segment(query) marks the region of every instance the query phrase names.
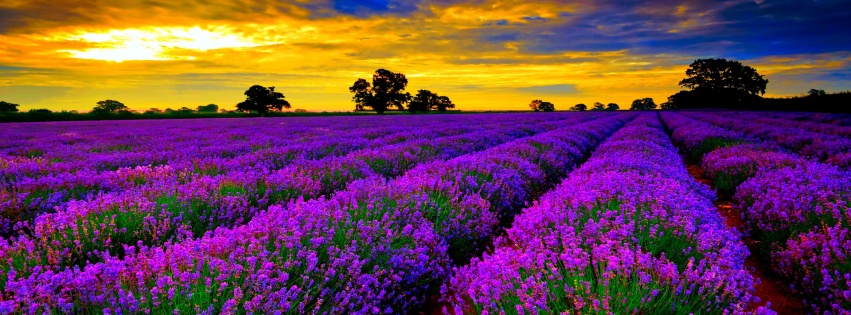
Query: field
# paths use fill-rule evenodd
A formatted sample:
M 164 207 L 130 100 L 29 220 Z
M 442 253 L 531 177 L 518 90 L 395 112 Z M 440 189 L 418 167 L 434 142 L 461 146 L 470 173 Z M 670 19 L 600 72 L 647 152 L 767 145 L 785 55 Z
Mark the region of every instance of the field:
M 775 314 L 851 314 L 851 115 L 805 113 L 620 111 L 486 114 L 244 118 L 18 123 L 0 124 L 0 314 Z

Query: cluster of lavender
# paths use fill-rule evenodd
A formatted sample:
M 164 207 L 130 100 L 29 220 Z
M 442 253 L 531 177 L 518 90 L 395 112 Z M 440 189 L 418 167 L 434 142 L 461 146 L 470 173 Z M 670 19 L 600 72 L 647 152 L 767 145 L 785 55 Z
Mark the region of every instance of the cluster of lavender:
M 538 202 L 522 211 L 505 236 L 498 239 L 494 250 L 467 266 L 455 269 L 452 279 L 443 289 L 455 314 L 639 314 L 747 313 L 744 308 L 753 300 L 753 279 L 745 269 L 744 260 L 748 252 L 735 231 L 725 227 L 711 200 L 713 193 L 690 176 L 655 114 L 643 114 L 613 135 L 596 150 L 590 159 Z M 757 313 L 774 313 L 761 307 Z
M 211 176 L 199 176 L 187 181 L 173 179 L 135 187 L 130 190 L 100 194 L 88 200 L 67 201 L 59 212 L 40 215 L 30 224 L 26 221 L 19 221 L 19 229 L 31 232 L 11 238 L 0 257 L 18 262 L 15 270 L 24 277 L 33 268 L 81 266 L 104 260 L 104 256 L 122 257 L 131 245 L 159 246 L 168 242 L 200 236 L 218 227 L 228 227 L 244 224 L 256 214 L 274 204 L 283 203 L 295 198 L 308 199 L 328 195 L 342 189 L 355 180 L 378 176 L 395 177 L 418 164 L 480 150 L 512 139 L 559 126 L 555 125 L 537 127 L 487 124 L 482 127 L 488 130 L 474 130 L 462 135 L 434 138 L 429 141 L 420 139 L 384 146 L 379 149 L 370 148 L 356 151 L 341 157 L 333 156 L 318 160 L 303 160 L 292 166 L 269 172 L 237 171 Z M 571 125 L 576 120 L 560 121 Z M 10 266 L 4 266 L 3 270 L 10 270 Z
M 800 157 L 766 141 L 762 143 L 751 143 L 728 146 L 711 151 L 703 157 L 702 164 L 707 174 L 713 178 L 719 190 L 733 195 L 735 206 L 740 212 L 751 236 L 759 241 L 756 249 L 762 257 L 770 257 L 773 268 L 792 282 L 795 290 L 803 293 L 808 306 L 816 313 L 827 314 L 851 314 L 851 234 L 851 174 L 836 167 Z M 674 130 L 674 134 L 689 134 L 702 128 L 716 128 L 706 123 L 671 113 L 664 113 L 663 120 Z
M 305 161 L 342 156 L 361 149 L 363 159 L 369 159 L 369 150 L 396 144 L 396 153 L 419 149 L 417 144 L 427 147 L 430 140 L 486 131 L 505 132 L 501 137 L 509 139 L 555 128 L 551 121 L 542 123 L 540 118 L 518 115 L 514 121 L 503 118 L 478 119 L 476 124 L 458 120 L 442 123 L 438 120 L 424 118 L 419 124 L 404 124 L 375 128 L 377 121 L 326 119 L 299 121 L 282 126 L 283 121 L 277 120 L 237 124 L 232 121 L 209 126 L 192 120 L 185 122 L 155 122 L 145 127 L 129 122 L 125 125 L 99 125 L 90 123 L 67 123 L 61 127 L 53 125 L 39 126 L 35 134 L 17 130 L 15 123 L 3 131 L 10 134 L 0 140 L 0 158 L 0 204 L 4 210 L 2 216 L 3 234 L 8 234 L 13 223 L 30 221 L 42 213 L 49 212 L 71 200 L 90 199 L 98 194 L 131 189 L 142 190 L 158 187 L 165 191 L 175 191 L 174 184 L 189 182 L 198 177 L 212 177 L 236 172 L 269 173 L 293 165 L 302 165 Z M 101 168 L 104 163 L 113 163 L 117 170 Z M 33 156 L 25 156 L 25 152 L 40 152 Z
M 812 158 L 842 167 L 847 167 L 851 166 L 851 139 L 842 135 L 809 131 L 799 126 L 800 123 L 793 120 L 787 120 L 785 124 L 771 124 L 761 123 L 757 121 L 762 113 L 739 113 L 736 118 L 731 118 L 722 114 L 714 113 L 686 113 L 685 115 L 705 121 L 717 126 L 740 132 L 763 141 L 779 145 L 803 157 Z
M 86 249 L 102 262 L 64 262 L 55 258 L 81 249 L 86 241 L 56 247 L 47 239 L 20 237 L 2 247 L 7 270 L 0 302 L 0 313 L 88 313 L 111 314 L 142 313 L 354 313 L 402 313 L 421 306 L 428 292 L 433 292 L 447 277 L 452 261 L 467 261 L 497 229 L 500 223 L 541 193 L 547 182 L 557 182 L 599 143 L 630 118 L 632 114 L 613 114 L 579 125 L 576 119 L 541 123 L 538 128 L 551 131 L 493 146 L 500 141 L 489 139 L 486 133 L 478 133 L 479 141 L 455 137 L 450 141 L 429 141 L 438 145 L 413 152 L 443 152 L 417 156 L 411 151 L 398 151 L 398 157 L 368 150 L 354 151 L 345 157 L 376 157 L 356 159 L 358 167 L 347 169 L 345 163 L 333 164 L 327 176 L 313 177 L 313 190 L 330 184 L 336 191 L 315 199 L 299 198 L 283 206 L 275 205 L 254 212 L 247 224 L 207 231 L 198 237 L 153 244 L 168 224 L 181 225 L 187 220 L 187 209 L 175 217 L 160 201 L 139 202 L 130 194 L 84 202 L 102 202 L 114 212 L 102 217 L 107 221 L 86 221 L 87 216 L 40 215 L 35 231 L 51 230 L 56 235 L 78 240 L 117 230 L 113 237 L 99 239 L 121 247 L 121 257 L 103 249 Z M 220 181 L 192 180 L 199 186 L 186 194 L 224 194 L 232 198 L 231 190 L 271 189 L 272 185 L 243 186 L 247 172 L 232 172 Z M 472 155 L 416 166 L 428 161 L 483 148 L 479 143 L 494 147 Z M 117 225 L 140 220 L 141 230 L 115 229 Z M 504 143 L 512 131 L 496 129 L 492 134 Z M 70 205 L 71 213 L 89 213 L 87 209 Z M 233 205 L 256 203 L 260 200 L 233 200 Z M 168 217 L 126 215 L 136 213 L 156 213 Z M 363 169 L 367 176 L 350 176 Z M 386 180 L 412 168 L 400 178 Z M 278 177 L 281 182 L 293 181 L 286 176 Z M 61 223 L 73 228 L 56 229 Z M 190 202 L 190 211 L 200 204 Z M 229 208 L 219 205 L 216 211 Z

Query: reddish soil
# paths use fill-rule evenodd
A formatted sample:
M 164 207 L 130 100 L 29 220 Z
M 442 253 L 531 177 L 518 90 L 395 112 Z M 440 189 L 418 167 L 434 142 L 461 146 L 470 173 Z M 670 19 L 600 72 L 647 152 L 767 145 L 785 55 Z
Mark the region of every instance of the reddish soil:
M 748 310 L 753 310 L 770 302 L 772 309 L 780 315 L 793 314 L 807 314 L 806 309 L 800 297 L 790 290 L 789 282 L 779 276 L 765 260 L 758 259 L 750 254 L 745 260 L 745 264 L 751 271 L 752 275 L 761 282 L 755 285 L 755 295 L 760 299 L 760 303 L 751 303 Z M 719 196 L 715 203 L 718 211 L 724 219 L 726 226 L 742 231 L 746 228 L 741 216 L 732 205 L 732 201 L 729 196 Z M 700 182 L 712 186 L 712 181 L 705 176 L 705 172 L 699 165 L 687 164 L 688 173 Z M 741 240 L 747 245 L 752 254 L 757 241 L 744 236 Z

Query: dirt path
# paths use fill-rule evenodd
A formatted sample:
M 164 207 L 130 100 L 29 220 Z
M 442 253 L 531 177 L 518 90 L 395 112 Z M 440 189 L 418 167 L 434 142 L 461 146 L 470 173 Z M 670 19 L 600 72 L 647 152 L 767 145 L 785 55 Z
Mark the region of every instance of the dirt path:
M 790 284 L 773 271 L 768 263 L 758 259 L 752 254 L 746 258 L 745 264 L 751 271 L 754 277 L 760 280 L 760 283 L 755 285 L 755 295 L 760 299 L 760 303 L 751 303 L 748 310 L 753 310 L 770 302 L 772 310 L 776 311 L 778 315 L 795 314 L 806 314 L 807 312 L 801 299 L 790 290 Z M 741 231 L 745 231 L 745 225 L 736 209 L 732 207 L 732 202 L 729 196 L 719 196 L 715 203 L 718 211 L 724 219 L 726 226 Z M 713 186 L 713 182 L 705 176 L 705 172 L 700 166 L 686 162 L 689 174 L 699 182 Z M 746 236 L 741 239 L 753 254 L 754 252 L 755 241 Z

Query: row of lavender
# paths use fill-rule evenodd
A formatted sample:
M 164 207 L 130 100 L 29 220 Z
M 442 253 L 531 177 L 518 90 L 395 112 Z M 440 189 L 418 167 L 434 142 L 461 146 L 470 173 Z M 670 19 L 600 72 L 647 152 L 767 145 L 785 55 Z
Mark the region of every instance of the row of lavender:
M 456 121 L 443 124 L 426 121 L 416 127 L 398 128 L 388 126 L 384 136 L 366 140 L 378 135 L 371 119 L 343 125 L 359 127 L 347 132 L 322 129 L 328 133 L 323 138 L 318 134 L 296 140 L 267 140 L 263 149 L 240 152 L 244 141 L 238 135 L 247 129 L 267 134 L 276 125 L 260 121 L 261 127 L 252 128 L 253 124 L 231 125 L 227 129 L 186 127 L 189 131 L 176 144 L 160 145 L 168 142 L 168 135 L 156 140 L 156 134 L 164 130 L 155 124 L 148 129 L 120 128 L 141 135 L 119 145 L 132 151 L 115 153 L 120 156 L 168 153 L 171 157 L 161 162 L 170 164 L 159 166 L 138 166 L 134 168 L 121 168 L 115 171 L 98 171 L 90 168 L 104 158 L 101 152 L 94 152 L 71 154 L 60 144 L 55 151 L 48 151 L 49 155 L 72 156 L 73 163 L 54 163 L 42 157 L 23 158 L 0 155 L 0 173 L 3 179 L 0 195 L 5 235 L 12 228 L 8 225 L 20 221 L 32 220 L 41 213 L 52 211 L 73 199 L 90 199 L 97 194 L 128 190 L 141 190 L 145 187 L 157 187 L 170 192 L 177 189 L 164 189 L 176 183 L 208 180 L 217 176 L 233 173 L 271 173 L 291 165 L 304 166 L 306 160 L 341 161 L 333 157 L 359 152 L 360 158 L 375 167 L 387 167 L 378 164 L 386 162 L 372 157 L 378 152 L 388 154 L 438 154 L 433 144 L 458 143 L 446 137 L 467 137 L 467 142 L 476 142 L 477 138 L 469 135 L 484 132 L 482 144 L 501 137 L 503 141 L 559 127 L 558 119 L 542 122 L 540 118 L 519 115 L 515 119 L 495 118 L 478 119 L 472 126 Z M 206 149 L 212 144 L 203 136 L 207 133 L 190 132 L 194 129 L 213 131 L 218 137 L 215 146 L 234 147 L 227 157 L 220 151 Z M 107 126 L 100 133 L 94 132 L 94 139 L 107 138 L 117 131 Z M 48 128 L 34 133 L 47 139 L 48 144 L 56 131 Z M 18 141 L 17 145 L 5 151 L 10 152 L 34 143 Z M 283 130 L 284 134 L 302 129 L 310 131 L 316 128 L 294 127 Z M 591 117 L 560 117 L 576 121 Z M 81 152 L 87 152 L 85 143 L 79 143 Z M 457 156 L 466 152 L 448 152 Z M 279 135 L 279 139 L 290 139 Z
M 502 126 L 486 125 L 491 130 L 481 130 L 463 135 L 437 138 L 427 142 L 417 140 L 373 149 L 358 150 L 342 157 L 330 157 L 315 161 L 303 161 L 297 165 L 268 173 L 256 172 L 234 172 L 212 176 L 202 176 L 186 182 L 177 180 L 161 181 L 98 195 L 90 200 L 68 201 L 59 212 L 37 216 L 31 225 L 24 221 L 19 223 L 27 233 L 8 239 L 1 256 L 11 262 L 1 268 L 7 272 L 13 269 L 20 273 L 34 268 L 80 266 L 104 260 L 106 256 L 122 257 L 131 245 L 157 246 L 173 241 L 200 236 L 218 227 L 226 227 L 244 224 L 256 214 L 272 205 L 296 198 L 309 199 L 329 195 L 356 180 L 373 177 L 392 178 L 421 163 L 448 158 L 481 150 L 518 137 L 578 122 L 591 117 L 582 117 L 578 119 L 558 120 L 540 125 L 522 126 L 510 125 Z
M 748 303 L 755 299 L 752 295 L 754 278 L 745 270 L 744 259 L 749 254 L 736 232 L 725 227 L 711 200 L 714 195 L 708 188 L 695 182 L 690 176 L 655 114 L 644 114 L 616 133 L 598 148 L 591 158 L 552 191 L 520 215 L 504 237 L 498 239 L 495 251 L 455 271 L 451 282 L 443 288 L 455 314 L 685 314 L 744 313 Z M 759 308 L 758 313 L 772 313 L 769 309 Z
M 521 207 L 541 192 L 546 183 L 557 181 L 597 144 L 631 117 L 622 113 L 611 117 L 516 140 L 476 154 L 421 166 L 390 182 L 377 176 L 355 181 L 328 199 L 301 200 L 260 213 L 247 224 L 230 229 L 218 229 L 199 238 L 153 247 L 128 244 L 123 258 L 104 257 L 104 262 L 66 269 L 37 266 L 22 273 L 16 269 L 9 271 L 1 305 L 5 313 L 33 313 L 42 311 L 88 313 L 230 313 L 241 312 L 270 313 L 398 313 L 421 306 L 426 294 L 443 282 L 453 261 L 463 262 L 480 250 L 483 243 Z
M 793 282 L 793 289 L 803 294 L 807 305 L 814 313 L 833 314 L 851 314 L 851 226 L 851 173 L 789 152 L 770 140 L 759 141 L 740 133 L 672 113 L 663 113 L 662 117 L 678 142 L 689 152 L 703 151 L 701 163 L 707 175 L 712 178 L 720 192 L 734 196 L 734 206 L 740 213 L 752 237 L 758 240 L 756 249 L 760 257 L 770 257 L 772 268 Z M 740 126 L 736 130 L 747 128 Z
M 735 119 L 722 113 L 714 113 L 708 112 L 700 113 L 694 112 L 690 113 L 686 112 L 685 115 L 710 123 L 714 125 L 743 133 L 747 136 L 774 143 L 805 157 L 814 158 L 824 162 L 846 168 L 851 168 L 851 139 L 844 135 L 839 135 L 831 133 L 808 131 L 804 125 L 793 120 L 788 120 L 784 123 L 765 123 L 759 122 L 761 113 L 738 113 Z

